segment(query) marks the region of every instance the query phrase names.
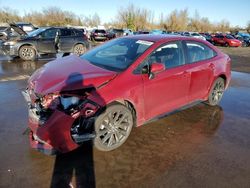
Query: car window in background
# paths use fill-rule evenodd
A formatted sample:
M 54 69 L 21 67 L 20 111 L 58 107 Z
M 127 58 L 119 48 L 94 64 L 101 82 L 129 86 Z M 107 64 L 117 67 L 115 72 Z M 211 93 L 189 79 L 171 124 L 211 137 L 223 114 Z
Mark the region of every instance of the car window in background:
M 61 29 L 61 36 L 73 36 L 74 34 L 71 29 Z
M 58 29 L 49 29 L 43 32 L 42 33 L 42 37 L 45 38 L 55 38 L 57 30 Z
M 194 42 L 188 41 L 190 42 L 186 42 L 187 50 L 188 57 L 189 63 L 192 63 L 208 59 L 213 58 L 215 55 L 216 57 L 216 52 L 206 45 L 203 44 L 198 42 Z
M 128 68 L 135 60 L 138 57 L 147 49 L 153 44 L 153 42 L 140 40 L 132 39 L 120 38 L 122 39 L 116 39 L 111 42 L 102 45 L 88 52 L 81 56 L 82 59 L 86 59 L 87 60 L 91 63 L 97 66 L 110 70 L 119 72 L 124 70 Z
M 226 38 L 229 39 L 233 39 L 235 38 L 230 35 L 226 35 Z
M 95 29 L 95 33 L 104 33 L 105 35 L 106 31 L 105 30 L 101 30 L 97 29 L 96 31 Z
M 170 68 L 176 67 L 184 64 L 184 56 L 181 42 L 177 42 L 173 43 L 169 43 L 155 50 L 148 58 L 149 64 L 154 63 L 160 63 L 164 64 L 167 69 Z
M 82 29 L 75 29 L 74 31 L 76 36 L 83 36 L 84 34 L 84 30 Z
M 190 34 L 193 36 L 199 36 L 199 34 L 195 33 Z

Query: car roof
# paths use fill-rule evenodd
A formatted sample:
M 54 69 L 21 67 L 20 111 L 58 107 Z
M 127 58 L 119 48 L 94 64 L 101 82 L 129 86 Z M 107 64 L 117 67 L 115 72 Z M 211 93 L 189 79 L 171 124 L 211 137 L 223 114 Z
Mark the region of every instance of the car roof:
M 182 39 L 191 39 L 186 37 L 174 35 L 168 34 L 161 34 L 157 35 L 149 34 L 139 34 L 141 35 L 137 35 L 127 36 L 128 38 L 140 40 L 145 40 L 149 41 L 156 42 L 163 40 L 165 40 L 170 39 L 168 40 L 175 39 L 179 40 Z
M 73 29 L 80 30 L 81 28 L 80 29 L 78 28 L 69 27 L 59 26 L 41 26 L 43 27 L 38 27 L 44 29 L 49 29 L 53 28 L 58 29 Z

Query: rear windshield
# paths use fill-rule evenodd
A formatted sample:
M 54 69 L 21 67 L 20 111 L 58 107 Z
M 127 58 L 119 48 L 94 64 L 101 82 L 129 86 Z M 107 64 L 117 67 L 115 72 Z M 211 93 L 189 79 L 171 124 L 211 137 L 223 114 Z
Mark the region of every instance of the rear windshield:
M 104 30 L 95 30 L 95 33 L 106 33 L 106 31 Z

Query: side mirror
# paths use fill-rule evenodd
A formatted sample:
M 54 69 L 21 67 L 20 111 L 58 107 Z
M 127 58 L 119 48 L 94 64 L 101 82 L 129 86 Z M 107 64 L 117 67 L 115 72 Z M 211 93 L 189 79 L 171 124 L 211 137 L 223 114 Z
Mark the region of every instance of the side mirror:
M 151 66 L 151 73 L 155 74 L 158 73 L 159 73 L 165 70 L 165 65 L 161 63 L 153 63 Z
M 38 35 L 37 37 L 38 39 L 42 39 L 42 35 Z

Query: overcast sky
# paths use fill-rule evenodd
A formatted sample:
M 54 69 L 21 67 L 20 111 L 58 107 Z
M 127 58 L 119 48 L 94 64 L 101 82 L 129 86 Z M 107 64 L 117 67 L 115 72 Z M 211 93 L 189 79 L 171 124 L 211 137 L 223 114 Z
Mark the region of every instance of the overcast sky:
M 114 20 L 117 13 L 120 7 L 124 7 L 132 3 L 138 7 L 145 8 L 154 12 L 155 20 L 158 20 L 160 13 L 168 14 L 175 9 L 179 10 L 182 9 L 188 8 L 190 16 L 193 16 L 196 9 L 202 17 L 208 17 L 211 22 L 218 22 L 224 19 L 228 20 L 231 24 L 231 26 L 246 26 L 247 22 L 250 21 L 250 0 L 240 0 L 236 1 L 226 0 L 208 0 L 206 1 L 198 0 L 138 0 L 134 1 L 130 0 L 90 0 L 92 1 L 84 0 L 44 0 L 40 1 L 32 0 L 0 0 L 0 7 L 8 7 L 17 10 L 20 15 L 23 15 L 28 12 L 33 11 L 39 11 L 49 6 L 55 6 L 59 7 L 64 10 L 71 11 L 78 15 L 92 15 L 97 12 L 101 18 L 102 23 L 107 22 Z

